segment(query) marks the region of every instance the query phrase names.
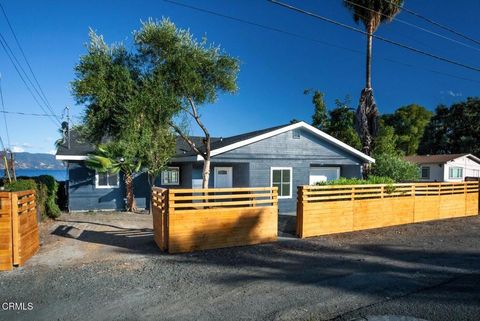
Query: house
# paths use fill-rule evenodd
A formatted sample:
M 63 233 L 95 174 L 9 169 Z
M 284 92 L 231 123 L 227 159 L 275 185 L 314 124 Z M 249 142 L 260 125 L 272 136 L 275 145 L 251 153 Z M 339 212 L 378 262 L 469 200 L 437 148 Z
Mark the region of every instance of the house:
M 465 153 L 463 154 L 450 154 L 428 155 L 424 155 L 406 156 L 405 159 L 410 162 L 418 165 L 420 169 L 420 176 L 422 181 L 454 182 L 464 181 L 466 177 L 480 177 L 480 159 L 472 154 Z
M 296 186 L 313 184 L 319 181 L 336 179 L 340 177 L 362 177 L 362 164 L 373 163 L 374 159 L 327 134 L 303 122 L 298 122 L 224 138 L 220 137 L 212 138 L 210 187 L 224 188 L 235 187 L 254 187 L 277 186 L 279 191 L 279 213 L 284 214 L 294 214 L 296 210 Z M 123 209 L 125 191 L 119 175 L 96 173 L 84 165 L 88 153 L 94 151 L 93 147 L 72 137 L 70 149 L 60 145 L 55 158 L 67 162 L 69 178 L 68 185 L 69 209 L 73 211 Z M 167 170 L 163 172 L 155 185 L 170 188 L 201 188 L 203 159 L 194 153 L 182 139 L 178 137 L 176 154 Z M 145 173 L 134 178 L 135 195 L 139 207 L 147 207 L 149 203 L 149 187 Z M 200 137 L 192 137 L 198 147 L 202 146 Z

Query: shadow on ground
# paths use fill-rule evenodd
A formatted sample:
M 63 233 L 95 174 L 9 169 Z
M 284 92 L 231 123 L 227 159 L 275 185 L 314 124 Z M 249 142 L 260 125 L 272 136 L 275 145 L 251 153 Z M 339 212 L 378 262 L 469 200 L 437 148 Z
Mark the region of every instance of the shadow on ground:
M 104 245 L 119 247 L 132 252 L 142 254 L 161 254 L 153 239 L 153 230 L 149 228 L 126 228 L 110 224 L 101 223 L 86 221 L 61 221 L 65 223 L 60 225 L 50 234 L 75 239 L 79 241 Z M 81 229 L 77 228 L 78 224 L 88 224 L 89 227 L 95 227 L 92 229 Z M 99 227 L 107 230 L 96 230 L 96 227 Z

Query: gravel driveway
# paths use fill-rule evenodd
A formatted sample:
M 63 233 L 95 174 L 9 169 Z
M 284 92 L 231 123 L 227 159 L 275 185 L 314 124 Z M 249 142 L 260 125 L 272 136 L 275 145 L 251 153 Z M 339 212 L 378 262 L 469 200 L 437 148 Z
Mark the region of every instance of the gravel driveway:
M 414 320 L 405 318 L 399 319 L 385 316 L 402 315 L 433 321 L 480 320 L 480 217 L 455 219 L 300 240 L 282 237 L 279 243 L 176 255 L 169 255 L 159 252 L 152 240 L 150 216 L 134 214 L 95 214 L 71 215 L 65 214 L 58 221 L 42 224 L 43 247 L 24 267 L 0 274 L 0 320 L 291 320 L 351 320 L 361 317 L 380 320 Z M 1 310 L 4 302 L 33 303 L 33 311 Z

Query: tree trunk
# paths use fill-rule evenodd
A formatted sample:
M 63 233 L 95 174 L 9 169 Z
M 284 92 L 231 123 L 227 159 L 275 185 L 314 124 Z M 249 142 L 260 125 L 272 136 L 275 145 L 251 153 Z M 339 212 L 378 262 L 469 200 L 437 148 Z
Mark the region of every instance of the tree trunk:
M 125 177 L 126 197 L 126 210 L 130 212 L 133 212 L 137 210 L 136 203 L 134 196 L 133 185 L 133 175 L 130 173 L 125 173 Z
M 367 28 L 368 35 L 367 36 L 367 41 L 366 62 L 366 88 L 372 88 L 371 81 L 371 71 L 372 51 L 372 37 L 373 29 L 371 23 Z
M 202 188 L 207 189 L 209 186 L 210 166 L 211 162 L 209 156 L 208 158 L 204 159 L 202 181 Z
M 365 154 L 370 155 L 373 141 L 374 137 L 377 135 L 378 127 L 378 119 L 379 115 L 377 107 L 374 99 L 373 92 L 372 88 L 363 88 L 360 99 L 358 108 L 357 108 L 355 121 L 356 129 L 359 135 L 362 142 L 362 150 Z

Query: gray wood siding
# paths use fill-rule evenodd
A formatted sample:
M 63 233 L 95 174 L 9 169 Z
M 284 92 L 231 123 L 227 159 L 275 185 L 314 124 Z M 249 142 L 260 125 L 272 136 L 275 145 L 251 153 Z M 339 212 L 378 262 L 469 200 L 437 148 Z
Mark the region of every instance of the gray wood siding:
M 124 210 L 125 206 L 124 198 L 125 196 L 125 189 L 122 175 L 120 175 L 120 185 L 118 188 L 100 189 L 95 188 L 95 171 L 90 169 L 85 166 L 83 161 L 69 161 L 68 166 L 69 179 L 68 188 L 69 210 L 74 211 L 114 210 Z M 138 208 L 149 208 L 150 195 L 147 175 L 143 173 L 134 176 L 134 192 Z
M 321 163 L 327 165 L 359 165 L 363 162 L 359 158 L 316 136 L 306 130 L 300 129 L 300 138 L 294 139 L 291 131 L 274 136 L 255 143 L 250 144 L 222 154 L 215 157 L 218 161 L 225 160 L 234 160 L 238 159 L 245 160 L 268 159 L 303 160 Z
M 214 157 L 214 162 L 222 163 L 229 162 L 233 163 L 240 162 L 249 162 L 249 186 L 254 187 L 259 187 L 270 186 L 271 182 L 271 167 L 292 167 L 292 197 L 288 199 L 279 199 L 279 212 L 283 214 L 294 214 L 296 210 L 296 186 L 309 184 L 310 165 L 330 166 L 328 165 L 341 167 L 340 175 L 346 177 L 361 177 L 361 169 L 362 160 L 351 154 L 302 129 L 298 139 L 293 138 L 292 131 L 280 134 L 222 154 Z

